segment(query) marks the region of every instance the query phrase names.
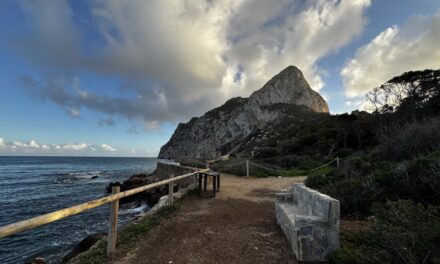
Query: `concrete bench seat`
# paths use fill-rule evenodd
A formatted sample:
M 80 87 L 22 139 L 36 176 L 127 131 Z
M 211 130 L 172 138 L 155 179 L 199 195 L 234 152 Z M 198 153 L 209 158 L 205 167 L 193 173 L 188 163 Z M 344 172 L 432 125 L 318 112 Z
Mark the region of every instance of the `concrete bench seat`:
M 305 262 L 310 261 L 325 261 L 328 254 L 339 248 L 339 220 L 340 208 L 339 201 L 324 194 L 320 193 L 301 184 L 295 184 L 288 192 L 276 194 L 275 207 L 276 219 L 292 247 L 293 252 L 299 261 Z

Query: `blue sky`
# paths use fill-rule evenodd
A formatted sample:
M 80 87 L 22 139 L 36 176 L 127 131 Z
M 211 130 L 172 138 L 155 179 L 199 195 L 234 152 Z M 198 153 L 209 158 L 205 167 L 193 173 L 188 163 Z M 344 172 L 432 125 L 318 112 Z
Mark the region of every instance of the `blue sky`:
M 338 1 L 316 0 L 236 1 L 228 0 L 213 3 L 209 1 L 83 1 L 7 1 L 0 2 L 0 155 L 75 155 L 98 156 L 156 156 L 161 146 L 167 142 L 179 122 L 186 122 L 193 116 L 197 116 L 235 96 L 248 96 L 263 85 L 269 78 L 289 65 L 296 65 L 303 71 L 312 88 L 320 92 L 328 101 L 332 113 L 349 112 L 362 106 L 364 93 L 403 71 L 440 67 L 440 0 L 342 0 Z

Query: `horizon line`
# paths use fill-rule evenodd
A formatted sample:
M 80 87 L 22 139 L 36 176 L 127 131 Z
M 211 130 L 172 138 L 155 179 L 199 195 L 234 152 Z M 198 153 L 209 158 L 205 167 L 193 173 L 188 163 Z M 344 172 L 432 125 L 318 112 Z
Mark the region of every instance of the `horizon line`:
M 144 156 L 91 156 L 73 155 L 75 156 L 69 155 L 65 155 L 67 156 L 61 155 L 56 156 L 52 155 L 4 155 L 0 154 L 0 157 L 52 157 L 57 158 L 61 157 L 68 158 L 153 158 L 160 159 L 156 156 L 157 157 L 152 156 L 148 157 Z

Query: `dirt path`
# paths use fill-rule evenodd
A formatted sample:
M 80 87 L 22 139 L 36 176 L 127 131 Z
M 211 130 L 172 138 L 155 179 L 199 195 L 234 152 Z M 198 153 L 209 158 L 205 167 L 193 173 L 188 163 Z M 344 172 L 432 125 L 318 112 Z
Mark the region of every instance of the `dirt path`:
M 185 199 L 177 215 L 163 222 L 138 243 L 138 246 L 123 258 L 113 261 L 113 263 L 192 263 L 196 264 L 207 263 L 250 263 L 254 264 L 263 263 L 296 263 L 287 242 L 281 230 L 276 224 L 275 220 L 273 199 L 274 193 L 290 186 L 294 183 L 303 181 L 305 177 L 287 178 L 246 178 L 222 174 L 221 189 L 216 198 L 200 197 L 190 197 Z

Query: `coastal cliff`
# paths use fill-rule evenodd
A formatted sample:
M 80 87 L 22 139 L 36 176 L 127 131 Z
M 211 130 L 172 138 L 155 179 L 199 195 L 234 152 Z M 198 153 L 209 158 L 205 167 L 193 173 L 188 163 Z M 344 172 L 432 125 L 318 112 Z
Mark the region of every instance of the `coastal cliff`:
M 251 94 L 249 98 L 234 97 L 221 106 L 212 110 L 197 118 L 193 118 L 187 123 L 180 123 L 169 141 L 160 149 L 159 158 L 170 158 L 177 159 L 186 158 L 209 159 L 230 154 L 243 143 L 244 139 L 274 123 L 279 122 L 285 115 L 285 106 L 302 106 L 310 111 L 318 113 L 329 113 L 328 104 L 317 92 L 313 91 L 300 70 L 294 66 L 289 66 L 271 79 L 260 89 Z

